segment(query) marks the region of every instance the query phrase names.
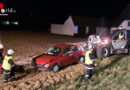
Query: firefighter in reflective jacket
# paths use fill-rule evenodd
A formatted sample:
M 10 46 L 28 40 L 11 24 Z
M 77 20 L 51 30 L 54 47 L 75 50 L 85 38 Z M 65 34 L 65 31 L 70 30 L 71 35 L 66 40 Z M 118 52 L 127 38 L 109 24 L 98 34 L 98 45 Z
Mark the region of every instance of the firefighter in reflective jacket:
M 0 45 L 0 65 L 2 65 L 3 59 L 4 58 L 3 51 L 4 46 L 1 44 Z
M 8 78 L 10 77 L 12 81 L 13 80 L 15 79 L 14 74 L 14 70 L 13 69 L 14 65 L 13 58 L 14 50 L 13 49 L 9 49 L 7 52 L 7 54 L 4 59 L 3 62 L 2 66 L 3 70 L 4 76 L 3 82 L 5 83 L 8 82 Z
M 95 61 L 94 60 L 95 58 L 92 52 L 93 52 L 93 50 L 92 45 L 89 45 L 88 48 L 90 50 L 86 51 L 85 58 L 86 69 L 85 80 L 87 80 L 92 76 L 92 72 L 93 68 L 97 65 Z

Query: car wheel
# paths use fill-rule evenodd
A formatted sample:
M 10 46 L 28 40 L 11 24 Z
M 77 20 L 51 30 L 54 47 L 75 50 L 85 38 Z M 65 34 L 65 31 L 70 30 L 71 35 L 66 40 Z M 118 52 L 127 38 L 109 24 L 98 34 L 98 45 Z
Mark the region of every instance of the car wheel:
M 100 59 L 102 59 L 109 56 L 110 52 L 109 53 L 109 48 L 107 47 L 101 47 L 97 49 L 97 57 Z
M 60 68 L 58 64 L 55 64 L 53 67 L 53 71 L 54 73 L 58 72 Z
M 81 56 L 79 60 L 79 63 L 84 63 L 85 59 L 84 56 Z
M 109 55 L 109 51 L 108 48 L 104 47 L 102 53 L 103 51 L 103 57 L 107 57 Z

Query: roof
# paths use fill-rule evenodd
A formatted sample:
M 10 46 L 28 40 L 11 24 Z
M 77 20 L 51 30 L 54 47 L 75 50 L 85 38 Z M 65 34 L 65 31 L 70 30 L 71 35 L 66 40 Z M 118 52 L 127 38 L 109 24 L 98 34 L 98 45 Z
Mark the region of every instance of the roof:
M 101 26 L 102 22 L 103 19 L 103 26 L 107 26 L 108 23 L 105 22 L 109 21 L 105 18 L 97 17 L 83 16 L 69 15 L 71 16 L 65 16 L 63 20 L 62 20 L 58 23 L 54 23 L 57 24 L 64 24 L 66 20 L 68 20 L 69 17 L 71 17 L 73 22 L 74 22 L 74 25 L 81 26 L 81 27 L 84 26 L 82 27 L 86 26 L 84 27 L 89 26 Z
M 78 16 L 71 16 L 74 23 L 74 25 L 85 26 L 95 25 L 99 25 L 101 21 L 101 18 L 92 17 Z
M 128 4 L 124 10 L 118 18 L 114 21 L 112 26 L 117 27 L 125 20 L 130 20 L 130 4 Z

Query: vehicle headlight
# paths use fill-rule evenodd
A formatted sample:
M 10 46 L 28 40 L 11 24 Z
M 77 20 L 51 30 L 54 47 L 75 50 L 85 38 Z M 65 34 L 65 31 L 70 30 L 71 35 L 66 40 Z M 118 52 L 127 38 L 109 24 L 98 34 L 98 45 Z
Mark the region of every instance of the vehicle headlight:
M 49 64 L 45 64 L 44 67 L 49 67 Z
M 110 42 L 108 40 L 104 40 L 101 44 L 108 44 Z
M 104 43 L 108 43 L 108 40 L 104 40 Z

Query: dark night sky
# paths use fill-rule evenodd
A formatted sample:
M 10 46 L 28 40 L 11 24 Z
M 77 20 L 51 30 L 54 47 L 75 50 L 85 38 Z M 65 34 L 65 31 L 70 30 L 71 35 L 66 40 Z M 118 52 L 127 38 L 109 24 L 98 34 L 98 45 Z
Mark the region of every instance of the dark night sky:
M 61 1 L 52 0 L 48 1 L 42 0 L 0 0 L 1 1 L 3 1 L 7 7 L 12 7 L 16 9 L 17 11 L 17 16 L 19 17 L 23 17 L 27 19 L 27 18 L 31 16 L 30 14 L 32 13 L 33 18 L 32 18 L 34 25 L 43 25 L 43 26 L 48 24 L 49 23 L 58 22 L 62 21 L 69 15 L 73 15 L 88 16 L 92 16 L 99 17 L 104 16 L 110 18 L 114 18 L 118 16 L 127 5 L 129 2 L 130 4 L 129 0 L 125 0 L 121 1 L 117 0 L 109 1 L 103 0 L 105 1 L 94 0 L 89 1 L 91 0 L 80 1 L 82 0 L 69 1 L 65 0 L 67 1 L 59 0 Z
M 55 0 L 52 2 L 53 1 L 40 3 L 37 4 L 40 5 L 35 8 L 34 9 L 34 16 L 36 12 L 36 14 L 40 14 L 41 16 L 56 17 L 64 16 L 70 14 L 80 15 L 89 16 L 101 16 L 114 17 L 118 15 L 125 7 L 128 3 L 128 1 L 124 1 L 122 2 L 120 1 L 114 2 L 115 1 L 113 0 L 113 2 L 106 2 L 108 1 L 104 0 L 104 2 L 95 2 L 95 0 L 88 1 L 84 2 L 80 0 L 71 2 L 70 1 L 62 2 L 64 1 L 59 2 L 55 2 Z M 98 1 L 100 0 L 96 0 Z
M 129 0 L 125 1 L 126 0 L 121 1 L 117 0 L 119 1 L 113 0 L 113 2 L 107 2 L 106 0 L 98 2 L 100 1 L 98 0 L 84 0 L 87 2 L 80 1 L 82 0 L 77 0 L 76 2 L 76 0 L 72 2 L 68 1 L 61 1 L 63 0 L 59 1 L 53 0 L 54 1 L 46 2 L 39 2 L 33 5 L 36 5 L 34 9 L 33 7 L 33 14 L 35 22 L 42 21 L 42 23 L 53 23 L 62 21 L 69 15 L 73 15 L 88 16 L 92 16 L 99 17 L 104 16 L 108 18 L 113 18 L 117 17 L 128 4 L 129 2 Z M 39 24 L 38 22 L 37 24 Z

